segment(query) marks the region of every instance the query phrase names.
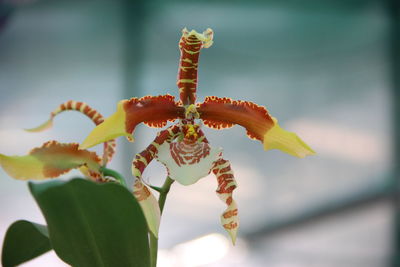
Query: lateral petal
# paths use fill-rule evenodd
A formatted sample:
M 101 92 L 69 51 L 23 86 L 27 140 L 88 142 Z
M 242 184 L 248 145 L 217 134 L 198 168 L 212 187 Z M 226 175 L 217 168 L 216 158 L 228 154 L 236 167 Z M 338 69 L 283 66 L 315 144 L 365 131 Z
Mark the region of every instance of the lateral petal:
M 145 216 L 148 226 L 149 230 L 158 238 L 158 231 L 160 223 L 161 214 L 158 202 L 147 186 L 143 182 L 142 178 L 142 174 L 148 165 L 154 158 L 158 151 L 158 147 L 163 144 L 175 138 L 180 130 L 178 126 L 174 125 L 165 130 L 161 131 L 150 145 L 144 150 L 136 155 L 132 163 L 132 174 L 135 178 L 133 192 L 136 198 L 141 206 Z
M 33 149 L 28 155 L 22 156 L 7 156 L 0 153 L 0 165 L 12 178 L 23 180 L 34 179 L 38 180 L 57 177 L 75 168 L 86 166 L 89 170 L 90 176 L 95 177 L 100 176 L 99 169 L 101 165 L 101 159 L 93 152 L 78 149 L 78 144 L 64 144 L 53 141 L 49 141 L 41 147 Z
M 236 240 L 237 233 L 239 225 L 238 210 L 237 205 L 232 196 L 232 192 L 237 186 L 229 161 L 225 160 L 222 158 L 215 162 L 213 169 L 213 173 L 216 175 L 218 183 L 218 188 L 216 192 L 219 198 L 228 206 L 221 216 L 221 223 L 224 228 L 230 236 L 233 244 L 235 244 Z
M 184 107 L 180 106 L 174 101 L 174 96 L 168 95 L 154 96 L 147 96 L 140 98 L 132 98 L 129 100 L 123 100 L 118 103 L 117 112 L 112 115 L 94 129 L 80 146 L 84 149 L 120 136 L 127 136 L 128 140 L 133 141 L 132 133 L 137 125 L 142 122 L 151 127 L 164 127 L 169 120 L 174 120 L 180 117 L 184 117 Z
M 264 144 L 264 150 L 277 149 L 296 157 L 303 158 L 308 155 L 314 155 L 315 151 L 313 150 L 303 141 L 294 133 L 285 130 L 280 127 L 276 118 L 273 117 L 274 125 L 264 136 L 263 144 Z
M 265 134 L 274 124 L 272 119 L 265 107 L 263 107 L 251 102 L 238 100 L 233 100 L 229 98 L 221 98 L 214 96 L 208 96 L 203 103 L 198 105 L 197 110 L 200 114 L 200 117 L 203 121 L 205 125 L 211 128 L 218 129 L 228 128 L 236 124 L 240 125 L 246 128 L 249 138 L 262 141 Z
M 146 186 L 138 179 L 136 179 L 134 185 L 133 191 L 134 195 L 141 207 L 145 217 L 148 225 L 149 231 L 153 233 L 155 237 L 158 237 L 158 234 L 161 217 L 161 214 L 158 202 L 154 196 Z

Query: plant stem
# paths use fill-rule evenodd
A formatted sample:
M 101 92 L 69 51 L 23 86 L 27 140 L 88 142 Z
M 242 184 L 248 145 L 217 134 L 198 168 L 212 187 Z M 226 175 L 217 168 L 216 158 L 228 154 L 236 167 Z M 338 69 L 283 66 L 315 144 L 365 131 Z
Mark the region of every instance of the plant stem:
M 157 259 L 158 245 L 158 238 L 154 236 L 154 234 L 150 232 L 150 266 L 152 267 L 156 267 L 157 263 Z
M 165 181 L 163 185 L 160 189 L 159 191 L 160 193 L 158 202 L 160 209 L 161 214 L 162 214 L 167 196 L 170 190 L 171 185 L 173 184 L 174 180 L 172 179 L 168 176 Z M 151 267 L 156 267 L 157 262 L 158 246 L 158 238 L 156 237 L 151 233 L 150 234 L 150 251 Z
M 106 176 L 110 176 L 116 179 L 119 183 L 125 187 L 127 187 L 125 180 L 121 174 L 114 170 L 106 168 L 107 167 L 101 167 L 100 169 L 101 173 Z
M 162 214 L 164 207 L 167 196 L 168 192 L 169 193 L 171 185 L 173 184 L 174 180 L 172 179 L 168 176 L 165 181 L 161 189 L 161 190 L 158 202 L 159 204 L 161 214 Z

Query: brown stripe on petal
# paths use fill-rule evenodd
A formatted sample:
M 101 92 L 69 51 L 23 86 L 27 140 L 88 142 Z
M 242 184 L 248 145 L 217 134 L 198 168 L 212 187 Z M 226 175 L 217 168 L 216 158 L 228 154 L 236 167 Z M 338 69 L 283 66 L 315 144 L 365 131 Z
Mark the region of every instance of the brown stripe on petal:
M 230 166 L 228 166 L 226 167 L 221 169 L 218 171 L 222 173 L 227 172 L 231 170 Z
M 92 119 L 93 119 L 96 113 L 96 110 L 91 109 L 88 113 L 85 114 Z
M 238 214 L 238 209 L 233 209 L 235 210 L 230 210 L 228 211 L 223 213 L 223 217 L 226 219 L 227 219 L 233 216 L 237 216 Z
M 226 203 L 227 205 L 231 205 L 231 204 L 233 200 L 233 199 L 231 196 L 226 199 Z
M 238 224 L 235 222 L 231 222 L 227 224 L 224 224 L 223 226 L 224 228 L 230 230 L 237 228 Z
M 134 191 L 133 193 L 137 200 L 140 201 L 146 200 L 151 194 L 151 193 L 147 187 L 142 184 L 143 183 L 137 182 L 139 183 L 135 183 L 134 187 Z
M 87 115 L 92 109 L 87 105 L 86 105 L 82 112 Z
M 140 174 L 143 173 L 144 169 L 147 167 L 147 163 L 146 165 L 145 163 L 141 161 L 136 161 L 136 159 L 133 163 L 133 167 L 137 169 L 140 173 Z
M 218 188 L 216 192 L 219 194 L 229 194 L 233 192 L 233 190 L 237 187 L 234 185 L 230 186 L 226 188 L 226 183 L 225 185 Z
M 93 122 L 97 125 L 98 125 L 104 121 L 104 118 L 100 117 L 97 117 Z
M 79 111 L 83 103 L 81 102 L 76 102 L 75 108 L 78 112 Z
M 145 169 L 148 165 L 154 158 L 158 152 L 157 146 L 162 144 L 171 138 L 174 138 L 175 134 L 179 131 L 179 127 L 175 125 L 165 130 L 158 133 L 154 141 L 144 150 L 136 155 L 132 163 L 132 173 L 140 182 L 141 176 Z

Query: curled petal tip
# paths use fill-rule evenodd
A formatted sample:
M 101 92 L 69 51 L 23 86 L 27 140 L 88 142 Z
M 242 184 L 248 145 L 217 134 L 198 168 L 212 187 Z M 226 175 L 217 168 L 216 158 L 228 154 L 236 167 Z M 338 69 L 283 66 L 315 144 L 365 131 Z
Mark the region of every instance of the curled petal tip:
M 224 224 L 222 220 L 221 222 L 222 222 L 225 229 L 228 233 L 230 237 L 233 246 L 234 245 L 236 244 L 237 233 L 238 231 L 238 223 L 239 223 L 237 218 L 235 218 L 235 221 L 229 224 Z
M 52 127 L 53 121 L 52 123 L 52 118 L 50 118 L 50 119 L 37 127 L 33 128 L 25 129 L 24 130 L 28 132 L 39 132 L 43 131 Z
M 272 118 L 275 124 L 264 136 L 263 145 L 264 143 L 264 150 L 278 149 L 286 153 L 296 157 L 303 158 L 307 156 L 316 154 L 316 152 L 311 148 L 294 133 L 285 130 L 280 127 L 276 119 Z

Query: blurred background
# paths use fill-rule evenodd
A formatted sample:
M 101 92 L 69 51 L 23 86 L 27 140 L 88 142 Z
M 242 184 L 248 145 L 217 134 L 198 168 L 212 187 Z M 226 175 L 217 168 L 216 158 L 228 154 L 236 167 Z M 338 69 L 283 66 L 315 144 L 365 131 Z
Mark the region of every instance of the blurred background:
M 87 118 L 76 112 L 66 112 L 56 118 L 54 128 L 42 133 L 26 133 L 21 129 L 34 127 L 47 120 L 50 112 L 67 99 L 85 101 L 106 116 L 114 113 L 118 99 L 168 93 L 179 96 L 175 84 L 179 58 L 178 41 L 183 27 L 202 31 L 209 27 L 215 31 L 213 47 L 201 51 L 198 96 L 200 102 L 208 95 L 253 101 L 268 108 L 284 128 L 297 132 L 318 154 L 301 160 L 276 151 L 264 152 L 260 143 L 247 139 L 244 128 L 236 127 L 222 131 L 204 129 L 212 145 L 224 147 L 224 157 L 231 162 L 239 186 L 233 194 L 238 204 L 241 224 L 238 244 L 233 248 L 219 222 L 219 216 L 226 207 L 215 194 L 217 183 L 212 174 L 189 188 L 175 183 L 167 201 L 160 232 L 159 267 L 217 266 L 320 267 L 374 267 L 399 266 L 398 253 L 400 230 L 397 220 L 399 208 L 395 190 L 398 186 L 399 168 L 396 164 L 399 154 L 400 98 L 399 47 L 399 1 L 368 0 L 238 1 L 138 1 L 31 0 L 3 1 L 0 5 L 0 152 L 11 155 L 21 155 L 49 140 L 55 139 L 62 142 L 81 142 L 94 127 Z M 13 220 L 24 219 L 44 224 L 44 219 L 29 193 L 26 182 L 13 180 L 0 169 L 0 240 Z M 135 134 L 137 140 L 133 145 L 122 138 L 118 140 L 119 152 L 110 167 L 119 170 L 131 181 L 130 163 L 134 155 L 144 149 L 154 138 L 157 130 L 140 125 Z M 158 162 L 153 162 L 143 175 L 147 182 L 158 185 L 165 179 L 166 171 Z M 22 266 L 66 266 L 51 252 Z M 65 178 L 76 176 L 79 172 L 71 172 Z

